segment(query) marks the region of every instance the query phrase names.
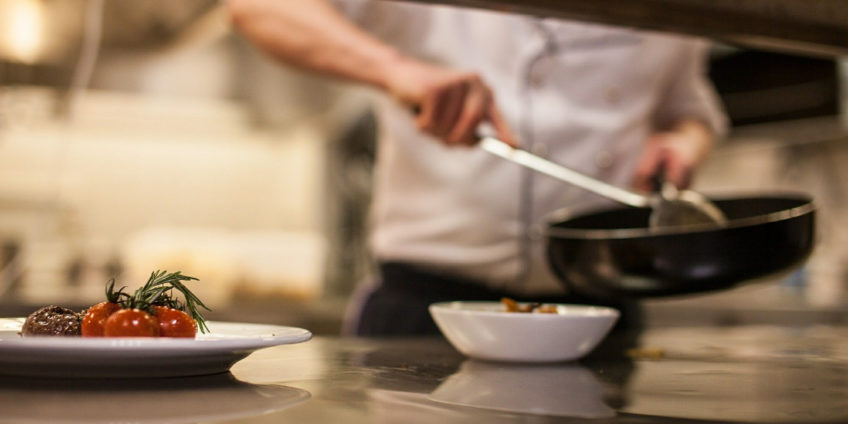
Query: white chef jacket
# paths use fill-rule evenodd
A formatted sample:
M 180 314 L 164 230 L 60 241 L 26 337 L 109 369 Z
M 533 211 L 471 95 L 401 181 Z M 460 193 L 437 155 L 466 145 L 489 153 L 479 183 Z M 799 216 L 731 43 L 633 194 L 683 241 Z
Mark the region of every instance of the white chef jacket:
M 586 174 L 629 188 L 641 147 L 652 132 L 681 118 L 699 119 L 721 135 L 726 124 L 716 96 L 704 74 L 706 42 L 688 38 L 611 27 L 453 7 L 363 0 L 335 0 L 342 11 L 371 33 L 409 55 L 428 61 L 477 72 L 494 91 L 496 102 L 524 148 Z M 607 202 L 596 195 L 505 161 L 477 148 L 448 147 L 417 130 L 409 109 L 385 97 L 376 106 L 379 128 L 371 222 L 373 255 L 380 261 L 400 261 L 479 280 L 493 287 L 528 295 L 561 294 L 563 289 L 551 272 L 544 256 L 544 241 L 539 232 L 552 212 L 564 208 L 587 209 Z

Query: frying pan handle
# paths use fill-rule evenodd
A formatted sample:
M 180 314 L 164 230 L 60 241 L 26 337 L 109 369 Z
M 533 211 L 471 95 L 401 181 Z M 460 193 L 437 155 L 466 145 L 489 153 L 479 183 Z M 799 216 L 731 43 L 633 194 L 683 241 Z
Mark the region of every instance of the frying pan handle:
M 627 205 L 639 208 L 650 207 L 652 202 L 650 198 L 601 181 L 530 153 L 522 149 L 516 148 L 492 136 L 494 132 L 490 125 L 483 123 L 477 129 L 477 135 L 481 148 L 490 153 L 544 174 Z M 420 112 L 420 107 L 414 105 L 409 108 L 415 116 Z
M 593 192 L 604 197 L 609 198 L 630 206 L 643 208 L 650 206 L 650 198 L 598 180 L 520 149 L 515 148 L 491 136 L 483 136 L 479 144 L 483 150 L 536 171 Z

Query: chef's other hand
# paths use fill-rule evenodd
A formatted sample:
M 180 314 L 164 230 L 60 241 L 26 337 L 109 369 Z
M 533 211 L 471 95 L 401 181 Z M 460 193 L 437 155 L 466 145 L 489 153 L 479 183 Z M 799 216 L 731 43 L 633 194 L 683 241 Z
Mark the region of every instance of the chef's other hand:
M 498 109 L 492 92 L 478 74 L 415 61 L 404 59 L 392 66 L 386 89 L 403 104 L 412 105 L 416 113 L 416 123 L 419 129 L 438 138 L 448 145 L 474 145 L 478 142 L 477 132 L 478 126 L 485 121 L 491 124 L 497 137 L 509 144 L 517 147 L 517 142 Z
M 698 121 L 683 121 L 670 130 L 653 134 L 647 141 L 641 157 L 638 163 L 633 186 L 638 190 L 645 192 L 655 191 L 655 177 L 662 172 L 666 181 L 673 183 L 677 188 L 684 189 L 690 186 L 695 168 L 703 161 L 713 144 L 713 134 L 705 125 Z

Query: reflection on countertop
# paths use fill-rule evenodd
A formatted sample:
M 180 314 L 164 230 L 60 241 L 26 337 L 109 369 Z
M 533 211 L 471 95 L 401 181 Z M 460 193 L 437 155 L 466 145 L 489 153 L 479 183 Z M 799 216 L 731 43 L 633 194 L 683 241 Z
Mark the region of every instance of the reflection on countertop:
M 0 422 L 5 423 L 130 423 L 192 423 L 224 420 L 265 414 L 291 407 L 307 401 L 311 397 L 307 391 L 282 385 L 257 385 L 240 381 L 228 373 L 200 377 L 157 379 L 44 379 L 17 377 L 0 377 Z
M 440 338 L 372 339 L 317 337 L 309 342 L 260 350 L 234 365 L 230 374 L 186 379 L 66 380 L 0 378 L 0 422 L 40 422 L 75 421 L 166 422 L 293 423 L 480 423 L 539 422 L 659 424 L 716 422 L 781 423 L 832 423 L 848 421 L 848 327 L 739 326 L 650 329 L 641 334 L 613 333 L 595 352 L 578 362 L 531 365 L 470 361 Z M 651 356 L 631 354 L 633 348 L 663 353 Z
M 593 418 L 608 418 L 614 416 L 616 412 L 603 402 L 603 388 L 589 369 L 575 362 L 571 363 L 547 365 L 531 364 L 515 364 L 507 365 L 470 359 L 463 362 L 458 372 L 450 376 L 429 395 L 430 400 L 447 404 L 472 407 L 505 412 L 570 417 Z
M 662 358 L 654 360 L 638 360 L 626 388 L 628 403 L 620 412 L 691 419 L 743 422 L 844 422 L 848 417 L 848 332 L 845 327 L 820 326 L 807 327 L 747 326 L 727 328 L 705 327 L 666 329 L 646 333 L 640 340 L 640 346 L 660 348 L 664 351 Z

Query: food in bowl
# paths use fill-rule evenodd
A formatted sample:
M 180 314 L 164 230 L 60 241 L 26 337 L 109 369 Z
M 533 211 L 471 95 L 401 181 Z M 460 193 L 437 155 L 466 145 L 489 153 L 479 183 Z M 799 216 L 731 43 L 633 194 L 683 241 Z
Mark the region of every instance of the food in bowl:
M 431 304 L 429 310 L 435 322 L 446 338 L 457 350 L 470 357 L 485 360 L 515 362 L 551 362 L 576 360 L 590 353 L 610 331 L 620 315 L 616 309 L 598 306 L 555 304 L 557 313 L 505 313 L 502 302 L 455 301 Z
M 555 305 L 536 303 L 532 303 L 520 304 L 513 299 L 504 297 L 500 300 L 504 307 L 504 312 L 527 313 L 558 313 L 557 309 Z

